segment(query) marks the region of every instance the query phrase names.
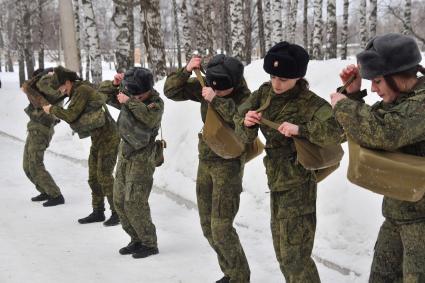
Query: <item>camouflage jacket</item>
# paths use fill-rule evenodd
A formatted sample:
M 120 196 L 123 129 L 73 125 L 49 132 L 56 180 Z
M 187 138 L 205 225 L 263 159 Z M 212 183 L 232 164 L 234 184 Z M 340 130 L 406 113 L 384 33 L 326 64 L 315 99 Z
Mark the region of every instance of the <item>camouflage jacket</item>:
M 208 102 L 201 96 L 202 88 L 200 84 L 196 78 L 190 78 L 191 73 L 187 72 L 185 68 L 183 68 L 169 75 L 166 80 L 164 87 L 164 93 L 167 98 L 176 101 L 185 101 L 189 100 L 201 103 L 200 104 L 201 116 L 202 121 L 205 122 L 208 106 Z M 224 97 L 215 96 L 210 104 L 230 127 L 234 128 L 233 118 L 237 111 L 237 107 L 249 97 L 250 91 L 246 85 L 245 81 L 238 87 L 236 87 L 232 93 Z M 205 160 L 212 160 L 223 159 L 213 152 L 203 140 L 200 135 L 198 147 L 199 158 Z
M 50 82 L 52 76 L 47 74 L 38 79 L 38 80 L 35 84 L 37 89 L 35 90 L 42 93 L 44 97 L 49 98 L 49 102 L 53 103 L 54 105 L 63 106 L 63 101 L 62 96 L 59 91 L 55 91 L 49 86 Z M 32 122 L 39 123 L 47 127 L 51 127 L 57 124 L 59 121 L 54 115 L 45 113 L 43 109 L 35 107 L 30 103 L 24 110 L 29 117 Z
M 304 169 L 296 160 L 296 152 L 293 139 L 286 137 L 276 130 L 264 125 L 257 125 L 250 127 L 244 127 L 244 118 L 246 113 L 251 110 L 255 110 L 264 105 L 268 97 L 271 96 L 270 104 L 262 113 L 262 117 L 280 124 L 286 121 L 295 124 L 299 126 L 299 136 L 307 139 L 311 142 L 320 146 L 324 146 L 339 143 L 342 138 L 343 131 L 334 118 L 330 104 L 309 90 L 302 90 L 298 85 L 284 93 L 278 95 L 274 93 L 270 81 L 262 85 L 258 90 L 254 92 L 248 100 L 239 107 L 238 113 L 235 117 L 236 133 L 246 143 L 252 142 L 257 136 L 259 128 L 267 140 L 265 145 L 266 155 L 264 161 L 268 178 L 269 188 L 273 191 L 281 191 L 305 184 L 313 175 L 311 171 Z
M 425 80 L 422 78 L 412 92 L 407 93 L 403 93 L 392 103 L 377 102 L 372 106 L 356 101 L 350 99 L 346 99 L 339 101 L 334 109 L 335 116 L 339 123 L 342 125 L 348 136 L 361 145 L 368 148 L 385 150 L 390 151 L 398 151 L 409 154 L 425 157 Z M 420 219 L 425 219 L 425 198 L 415 203 L 396 200 L 384 196 L 383 205 L 383 215 L 394 220 L 407 221 L 414 221 Z
M 50 113 L 70 124 L 71 128 L 79 134 L 80 138 L 88 136 L 101 136 L 103 132 L 113 133 L 115 127 L 111 121 L 110 117 L 102 109 L 102 107 L 105 103 L 105 97 L 94 89 L 86 82 L 75 81 L 69 95 L 70 101 L 67 109 L 54 105 L 51 108 Z M 96 120 L 88 119 L 82 119 L 83 116 L 88 117 L 86 116 L 97 111 L 101 111 L 104 116 L 100 118 L 96 116 Z M 93 127 L 92 125 L 99 124 L 99 118 L 105 122 L 101 123 L 99 127 Z M 78 125 L 79 130 L 76 130 L 76 125 Z
M 117 121 L 119 134 L 123 141 L 122 149 L 124 154 L 126 157 L 144 150 L 150 150 L 155 141 L 155 138 L 158 134 L 164 109 L 164 103 L 155 89 L 151 90 L 151 95 L 148 99 L 141 101 L 135 98 L 131 97 L 125 104 L 121 104 L 117 101 L 116 96 L 119 91 L 118 87 L 113 85 L 111 81 L 105 81 L 100 84 L 98 91 L 106 95 L 108 104 L 116 108 L 120 109 L 120 114 Z

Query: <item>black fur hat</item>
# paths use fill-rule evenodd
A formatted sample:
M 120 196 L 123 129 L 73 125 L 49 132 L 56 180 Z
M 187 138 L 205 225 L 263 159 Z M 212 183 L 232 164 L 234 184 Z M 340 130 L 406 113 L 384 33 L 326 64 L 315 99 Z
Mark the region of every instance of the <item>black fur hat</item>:
M 357 60 L 360 67 L 360 71 L 362 78 L 370 80 L 379 76 L 389 75 L 408 70 L 418 65 L 422 59 L 418 46 L 413 38 L 408 36 L 396 33 L 389 33 L 384 35 L 375 37 L 369 41 L 364 51 L 357 55 Z
M 244 67 L 242 63 L 237 59 L 233 57 L 226 56 L 222 54 L 218 54 L 212 58 L 209 62 L 207 66 L 206 73 L 206 79 L 208 86 L 214 89 L 219 90 L 224 90 L 236 87 L 241 83 L 243 77 Z
M 130 95 L 138 95 L 146 92 L 152 89 L 154 84 L 153 75 L 151 71 L 145 68 L 139 67 L 133 67 L 125 72 L 123 81 L 121 82 Z
M 270 49 L 267 53 L 264 59 L 263 69 L 269 74 L 274 76 L 291 79 L 304 77 L 306 73 L 309 60 L 309 56 L 305 49 L 299 45 L 293 44 L 284 41 L 277 44 Z
M 77 80 L 81 80 L 77 74 L 77 73 L 71 70 L 67 69 L 62 66 L 59 66 L 53 69 L 54 73 L 50 85 L 54 90 L 56 90 L 68 80 L 72 82 L 76 81 Z

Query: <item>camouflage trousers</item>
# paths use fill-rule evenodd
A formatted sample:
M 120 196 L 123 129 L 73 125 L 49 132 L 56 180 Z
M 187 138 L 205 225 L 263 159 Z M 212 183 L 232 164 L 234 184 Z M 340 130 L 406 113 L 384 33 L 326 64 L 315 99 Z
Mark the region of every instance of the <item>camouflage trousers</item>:
M 230 282 L 246 283 L 250 281 L 250 271 L 246 257 L 233 224 L 234 219 L 238 211 L 242 189 L 243 166 L 239 160 L 226 160 L 210 161 L 200 160 L 199 162 L 196 185 L 197 201 L 201 225 L 204 235 L 217 255 L 220 267 L 224 274 L 230 278 Z
M 386 219 L 382 225 L 379 232 L 377 241 L 375 245 L 375 251 L 369 281 L 371 283 L 389 283 L 393 282 L 416 283 L 425 283 L 425 242 L 424 238 L 425 232 L 425 220 L 417 223 L 402 224 Z
M 313 283 L 320 282 L 320 280 L 316 265 L 311 256 L 313 247 L 316 227 L 316 184 L 312 177 L 306 184 L 301 186 L 282 191 L 273 191 L 270 193 L 271 207 L 271 228 L 275 253 L 286 282 L 291 283 Z
M 89 165 L 89 175 L 88 182 L 91 189 L 92 197 L 92 206 L 94 210 L 104 210 L 104 198 L 107 198 L 111 211 L 115 211 L 113 201 L 113 187 L 114 183 L 113 172 L 116 163 L 119 143 L 120 139 L 116 132 L 110 132 L 99 136 L 92 137 L 92 144 L 88 161 Z
M 156 228 L 152 221 L 150 209 L 148 201 L 153 185 L 153 176 L 155 169 L 153 154 L 154 153 L 152 145 L 148 145 L 147 150 L 134 155 L 126 159 L 122 154 L 121 148 L 119 155 L 114 186 L 114 204 L 122 226 L 125 232 L 131 237 L 131 241 L 135 242 L 139 242 L 148 247 L 157 247 L 157 243 Z
M 52 197 L 56 197 L 62 194 L 60 190 L 50 174 L 46 169 L 44 165 L 44 154 L 49 145 L 54 133 L 54 126 L 47 127 L 39 123 L 30 121 L 28 124 L 28 132 L 24 149 L 23 160 L 23 169 L 26 175 L 40 193 L 44 193 Z

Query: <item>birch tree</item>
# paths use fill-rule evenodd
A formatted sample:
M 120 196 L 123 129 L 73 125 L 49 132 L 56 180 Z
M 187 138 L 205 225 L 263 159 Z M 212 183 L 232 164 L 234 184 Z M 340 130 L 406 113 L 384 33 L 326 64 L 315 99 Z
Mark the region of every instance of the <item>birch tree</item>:
M 230 4 L 229 0 L 224 0 L 223 11 L 223 19 L 224 31 L 223 36 L 224 34 L 224 40 L 225 50 L 227 55 L 232 56 L 232 51 L 233 53 L 232 46 L 232 28 L 230 10 Z
M 115 55 L 116 61 L 116 70 L 119 72 L 124 71 L 129 69 L 131 65 L 130 61 L 131 61 L 130 57 L 132 56 L 130 49 L 130 38 L 127 11 L 128 7 L 124 4 L 129 4 L 114 1 L 114 11 L 112 17 L 112 21 L 117 30 L 117 35 L 115 39 L 116 45 Z
M 231 33 L 232 43 L 232 56 L 236 58 L 245 63 L 245 59 L 244 55 L 245 45 L 244 24 L 243 19 L 243 4 L 242 0 L 230 0 L 231 25 L 231 29 L 232 35 Z
M 4 45 L 6 52 L 5 57 L 6 55 L 5 62 L 5 71 L 8 72 L 14 72 L 14 68 L 11 51 L 11 41 L 13 34 L 12 30 L 14 21 L 12 21 L 11 16 L 11 11 L 13 11 L 13 9 L 11 8 L 9 3 L 5 3 L 5 5 L 6 9 L 2 11 L 6 11 L 2 15 L 5 16 L 5 28 L 3 40 L 4 40 Z
M 155 81 L 159 80 L 166 76 L 166 57 L 163 38 L 163 35 L 161 27 L 161 19 L 159 7 L 159 0 L 144 0 L 141 4 L 141 22 L 142 22 L 144 42 L 147 54 L 147 60 L 150 68 L 153 74 Z
M 129 57 L 128 55 L 129 62 L 129 66 L 134 66 L 135 60 L 135 44 L 134 17 L 134 7 L 135 5 L 134 0 L 126 0 L 128 1 L 127 10 L 128 23 L 129 43 Z
M 343 7 L 343 23 L 341 33 L 341 59 L 343 60 L 347 59 L 347 55 L 348 35 L 348 27 L 349 7 L 349 0 L 344 0 Z
M 182 66 L 181 55 L 181 49 L 180 34 L 178 16 L 178 7 L 176 1 L 177 0 L 172 0 L 173 10 L 174 24 L 176 40 L 177 51 L 178 67 L 179 68 L 183 67 Z
M 203 14 L 204 10 L 202 5 L 203 1 L 201 0 L 194 0 L 193 3 L 192 7 L 193 15 L 193 23 L 195 27 L 195 45 L 194 49 L 198 52 L 200 56 L 204 56 L 205 54 L 206 46 L 205 37 L 205 33 L 203 19 L 204 15 Z
M 313 40 L 312 53 L 313 59 L 320 60 L 322 59 L 322 44 L 323 40 L 322 35 L 322 28 L 323 24 L 322 15 L 322 0 L 315 0 L 314 3 L 314 21 Z
M 99 40 L 99 36 L 94 14 L 93 5 L 91 0 L 82 0 L 82 6 L 84 14 L 84 24 L 87 35 L 87 39 L 89 46 L 89 53 L 91 70 L 92 82 L 95 84 L 99 84 L 102 80 L 102 62 L 101 57 Z
M 31 30 L 32 25 L 31 21 L 31 17 L 30 4 L 29 0 L 23 0 L 21 3 L 22 7 L 23 17 L 23 23 L 22 21 L 23 27 L 24 49 L 25 60 L 27 73 L 27 77 L 30 78 L 32 75 L 34 71 L 34 61 L 35 63 L 34 56 L 33 45 L 32 41 Z
M 261 0 L 257 0 L 257 4 L 256 2 L 257 8 L 258 30 L 259 43 L 260 49 L 260 58 L 264 58 L 266 50 L 265 49 L 265 41 L 264 26 L 263 9 L 262 4 L 263 6 L 263 1 Z
M 264 12 L 265 32 L 265 41 L 266 51 L 270 49 L 272 46 L 272 38 L 271 40 L 272 33 L 272 29 L 271 24 L 272 26 L 271 17 L 271 0 L 264 0 L 265 6 Z
M 370 40 L 372 38 L 376 36 L 377 23 L 377 0 L 369 0 L 370 6 L 369 26 L 369 32 L 368 36 Z
M 243 16 L 244 20 L 244 24 L 245 32 L 244 30 L 245 38 L 245 60 L 246 64 L 250 64 L 251 62 L 251 58 L 252 54 L 251 49 L 252 51 L 252 42 L 251 44 L 252 38 L 252 26 L 251 5 L 251 0 L 243 0 L 244 10 Z
M 202 18 L 203 19 L 204 35 L 205 44 L 206 52 L 204 52 L 210 56 L 207 57 L 210 57 L 215 54 L 214 50 L 213 33 L 212 28 L 213 24 L 212 17 L 212 11 L 211 4 L 212 6 L 211 0 L 204 0 L 204 12 Z
M 36 0 L 35 4 L 34 19 L 35 24 L 34 26 L 35 28 L 34 32 L 36 36 L 37 40 L 38 48 L 38 68 L 40 68 L 44 69 L 44 47 L 45 45 L 44 40 L 44 36 L 43 13 L 43 1 L 41 0 Z
M 295 34 L 297 23 L 297 16 L 298 0 L 291 0 L 293 1 L 289 1 L 290 5 L 290 10 L 288 22 L 288 27 L 289 27 L 286 39 L 288 42 L 295 43 Z
M 187 7 L 186 0 L 182 1 L 181 9 L 182 29 L 182 40 L 183 48 L 185 55 L 185 59 L 186 63 L 188 63 L 192 55 L 191 33 L 190 29 L 189 20 L 188 10 Z
M 303 5 L 303 42 L 304 48 L 308 49 L 309 42 L 308 41 L 308 0 L 304 0 Z
M 412 27 L 411 20 L 411 0 L 405 0 L 404 7 L 404 12 L 403 17 L 404 19 L 403 34 L 410 35 L 411 33 L 411 25 Z
M 282 25 L 282 17 L 281 15 L 282 7 L 283 9 L 281 0 L 271 0 L 271 23 L 272 27 L 271 40 L 271 44 L 272 46 L 278 43 L 283 40 Z
M 16 38 L 18 51 L 18 55 L 19 77 L 19 84 L 21 87 L 26 78 L 25 73 L 25 56 L 24 51 L 25 47 L 24 36 L 23 25 L 24 9 L 24 5 L 23 0 L 17 0 L 16 3 Z
M 368 34 L 367 22 L 366 17 L 367 5 L 367 1 L 365 0 L 359 0 L 359 12 L 360 20 L 359 18 L 360 24 L 360 44 L 361 48 L 365 48 L 366 44 L 367 44 Z
M 327 5 L 327 21 L 326 42 L 326 59 L 336 58 L 337 54 L 337 32 L 336 11 L 336 0 L 328 0 Z

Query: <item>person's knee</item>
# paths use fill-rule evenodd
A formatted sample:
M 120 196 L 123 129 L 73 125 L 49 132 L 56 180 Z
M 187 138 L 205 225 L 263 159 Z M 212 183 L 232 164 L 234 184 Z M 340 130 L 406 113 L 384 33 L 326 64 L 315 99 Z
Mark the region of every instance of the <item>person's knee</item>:
M 232 220 L 231 219 L 223 218 L 212 218 L 211 223 L 211 233 L 213 241 L 217 243 L 222 243 L 230 239 L 233 232 Z

